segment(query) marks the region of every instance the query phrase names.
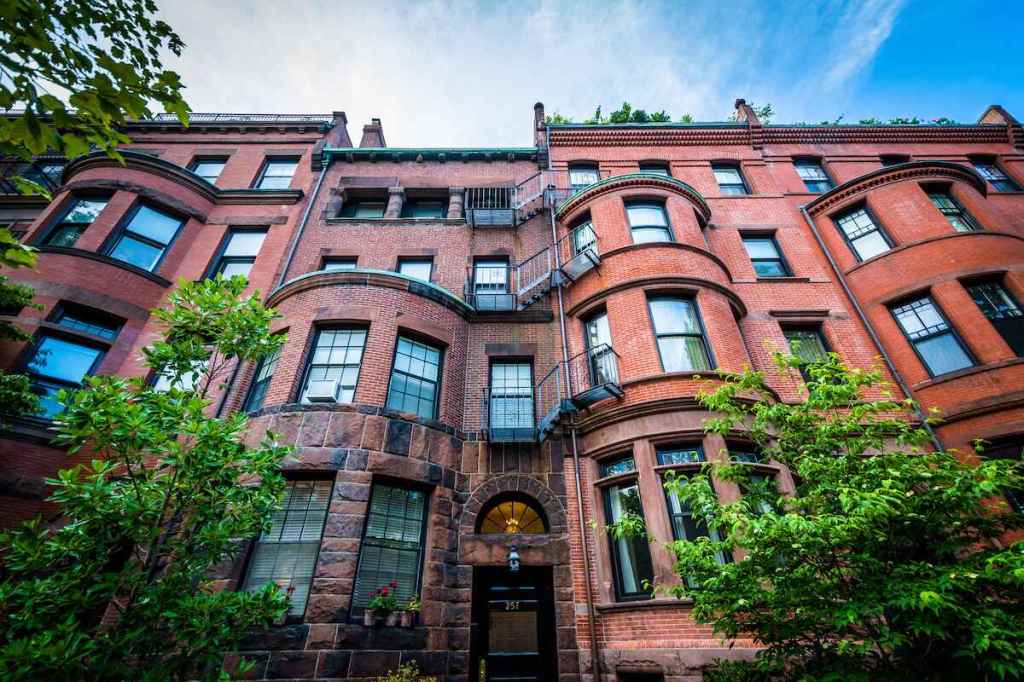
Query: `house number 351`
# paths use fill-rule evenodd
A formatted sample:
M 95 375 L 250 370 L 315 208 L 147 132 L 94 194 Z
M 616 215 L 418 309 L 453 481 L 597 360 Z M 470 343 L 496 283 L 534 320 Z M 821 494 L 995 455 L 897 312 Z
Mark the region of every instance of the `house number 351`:
M 520 602 L 516 601 L 505 601 L 505 611 L 518 611 L 520 608 Z

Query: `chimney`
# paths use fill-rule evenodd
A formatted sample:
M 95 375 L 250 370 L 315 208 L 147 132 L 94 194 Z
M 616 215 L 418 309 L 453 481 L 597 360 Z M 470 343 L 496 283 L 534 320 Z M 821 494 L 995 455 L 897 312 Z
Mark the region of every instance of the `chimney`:
M 746 103 L 745 99 L 740 98 L 735 100 L 735 105 L 737 120 L 739 122 L 745 122 L 752 127 L 756 126 L 760 127 L 761 123 L 757 116 L 751 107 Z
M 546 122 L 545 111 L 543 103 L 537 102 L 534 106 L 534 146 L 543 148 L 546 144 Z
M 379 118 L 372 118 L 370 124 L 364 126 L 361 140 L 359 146 L 361 148 L 385 148 L 386 144 L 383 132 L 381 121 Z
M 333 147 L 347 148 L 353 146 L 347 130 L 347 117 L 344 111 L 334 111 L 332 114 L 332 127 L 326 136 L 326 145 Z

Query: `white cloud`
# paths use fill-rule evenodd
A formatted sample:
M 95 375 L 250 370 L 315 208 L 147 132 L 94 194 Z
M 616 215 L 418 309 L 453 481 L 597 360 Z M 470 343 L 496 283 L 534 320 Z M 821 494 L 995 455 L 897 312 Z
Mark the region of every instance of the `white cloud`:
M 867 4 L 775 6 L 751 2 L 655 3 L 639 0 L 556 2 L 549 0 L 524 0 L 517 3 L 430 1 L 417 3 L 381 2 L 272 2 L 261 0 L 208 3 L 161 0 L 161 13 L 187 43 L 183 58 L 167 62 L 183 76 L 190 105 L 197 111 L 325 113 L 338 109 L 347 111 L 354 143 L 371 116 L 382 118 L 388 143 L 393 146 L 518 146 L 531 144 L 532 104 L 543 100 L 548 110 L 579 118 L 589 116 L 598 103 L 608 112 L 625 100 L 648 111 L 664 109 L 675 116 L 689 112 L 698 120 L 723 120 L 731 111 L 734 97 L 773 102 L 782 120 L 798 120 L 823 87 L 836 92 L 852 86 L 889 34 L 899 9 L 898 0 L 871 0 Z

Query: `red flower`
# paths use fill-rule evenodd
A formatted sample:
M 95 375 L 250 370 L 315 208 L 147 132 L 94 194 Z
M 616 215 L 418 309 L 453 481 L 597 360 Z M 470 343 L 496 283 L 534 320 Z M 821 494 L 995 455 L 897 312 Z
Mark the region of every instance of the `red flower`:
M 392 580 L 390 583 L 390 587 L 397 589 L 398 585 L 397 580 Z
M 383 596 L 387 596 L 389 592 L 388 588 L 387 587 L 384 587 L 380 588 L 380 594 Z

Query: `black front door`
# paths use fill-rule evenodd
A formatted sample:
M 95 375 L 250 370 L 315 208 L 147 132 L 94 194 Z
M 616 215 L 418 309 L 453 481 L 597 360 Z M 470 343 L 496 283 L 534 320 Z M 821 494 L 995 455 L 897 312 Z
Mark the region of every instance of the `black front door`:
M 473 678 L 475 682 L 526 681 L 557 681 L 556 652 L 552 584 L 552 569 L 548 567 L 522 567 L 515 574 L 505 567 L 477 567 L 474 574 L 473 620 L 474 632 Z

